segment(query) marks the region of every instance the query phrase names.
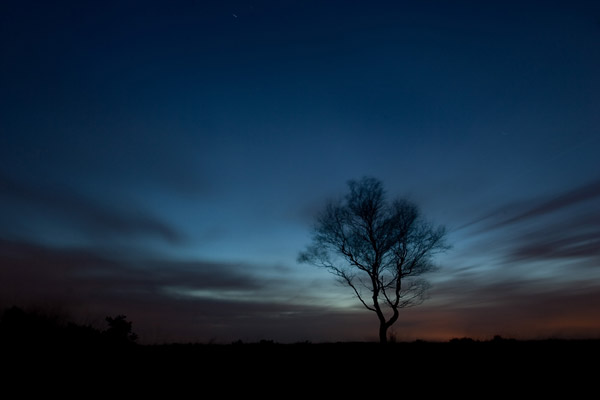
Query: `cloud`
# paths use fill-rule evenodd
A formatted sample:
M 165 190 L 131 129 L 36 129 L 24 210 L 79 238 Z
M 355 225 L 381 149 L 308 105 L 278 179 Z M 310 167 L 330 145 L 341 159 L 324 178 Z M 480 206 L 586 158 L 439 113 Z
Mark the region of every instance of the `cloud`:
M 588 264 L 600 266 L 600 209 L 594 206 L 600 196 L 600 180 L 595 180 L 589 183 L 556 195 L 549 200 L 521 202 L 503 206 L 474 223 L 478 225 L 474 238 L 481 237 L 485 244 L 478 244 L 490 251 L 499 251 L 504 254 L 505 260 L 510 262 L 552 260 L 562 261 L 578 259 L 593 260 Z
M 479 232 L 484 232 L 514 224 L 522 223 L 556 213 L 573 206 L 577 206 L 600 196 L 600 179 L 597 179 L 573 189 L 556 195 L 549 200 L 538 201 L 524 200 L 517 201 L 497 207 L 490 212 L 458 227 L 457 229 L 463 229 L 477 225 L 479 226 Z
M 509 252 L 509 259 L 514 261 L 521 260 L 555 260 L 584 259 L 592 260 L 591 265 L 600 266 L 600 210 L 590 202 L 600 197 L 600 182 L 594 182 L 566 193 L 516 216 L 509 219 L 506 223 L 519 227 L 512 238 L 512 248 Z
M 453 337 L 471 337 L 477 339 L 489 339 L 496 335 L 526 339 L 534 339 L 555 337 L 570 338 L 596 338 L 600 329 L 600 322 L 596 316 L 596 311 L 600 304 L 600 285 L 595 280 L 575 279 L 558 282 L 547 279 L 539 279 L 507 275 L 503 278 L 494 278 L 473 272 L 436 284 L 431 291 L 431 300 L 420 307 L 402 310 L 401 317 L 395 329 L 400 337 L 406 339 L 418 338 L 432 340 L 447 340 Z
M 539 218 L 552 213 L 556 213 L 566 208 L 578 205 L 581 203 L 592 200 L 600 196 L 600 180 L 596 180 L 562 194 L 556 196 L 551 200 L 543 202 L 500 222 L 499 225 L 505 225 L 523 222 L 535 218 Z
M 151 260 L 113 260 L 89 250 L 74 250 L 45 247 L 30 243 L 0 240 L 0 306 L 21 305 L 45 306 L 67 310 L 76 319 L 104 327 L 103 318 L 108 315 L 126 314 L 144 343 L 169 342 L 206 342 L 214 339 L 225 344 L 234 340 L 252 341 L 271 339 L 284 342 L 304 341 L 377 340 L 377 322 L 374 314 L 359 307 L 343 309 L 328 305 L 320 296 L 326 293 L 307 294 L 308 290 L 297 281 L 287 281 L 281 276 L 263 277 L 264 267 L 243 264 L 197 261 Z M 483 280 L 474 270 L 467 270 L 450 279 L 434 284 L 430 300 L 421 306 L 402 310 L 400 320 L 393 330 L 400 340 L 447 340 L 453 337 L 469 336 L 480 339 L 488 339 L 497 334 L 507 337 L 533 338 L 554 336 L 587 337 L 600 329 L 595 313 L 600 305 L 600 287 L 594 280 L 553 283 L 520 277 L 507 277 L 502 280 Z M 166 288 L 186 289 L 177 293 Z
M 105 204 L 64 188 L 54 188 L 37 186 L 20 182 L 0 174 L 0 204 L 3 204 L 3 211 L 0 211 L 0 218 L 11 220 L 18 216 L 15 226 L 26 220 L 29 227 L 45 223 L 43 219 L 58 220 L 59 224 L 66 226 L 82 234 L 96 238 L 107 238 L 129 236 L 147 236 L 159 238 L 173 244 L 184 242 L 184 236 L 171 226 L 158 218 L 144 212 L 138 207 L 130 205 L 126 210 Z M 33 216 L 37 217 L 34 221 Z
M 239 291 L 262 290 L 269 281 L 259 279 L 249 272 L 250 268 L 236 264 L 196 261 L 192 262 L 165 260 L 114 260 L 89 249 L 75 249 L 53 248 L 32 243 L 0 240 L 0 259 L 3 267 L 0 271 L 2 294 L 42 294 L 52 297 L 64 297 L 70 301 L 79 301 L 78 296 L 86 296 L 92 290 L 97 298 L 104 296 L 110 297 L 118 293 L 149 293 L 160 296 L 170 296 L 161 289 L 166 287 L 193 290 L 235 290 Z
M 583 224 L 570 230 L 556 226 L 556 230 L 550 231 L 544 229 L 540 229 L 530 236 L 524 237 L 515 245 L 513 250 L 510 255 L 512 260 L 543 259 L 549 260 L 554 259 L 570 259 L 591 258 L 597 261 L 596 267 L 600 266 L 600 225 L 597 225 L 593 231 L 581 232 L 579 230 L 588 224 Z
M 243 264 L 196 261 L 156 260 L 114 260 L 90 250 L 59 249 L 25 242 L 0 240 L 0 308 L 15 304 L 23 306 L 45 306 L 65 309 L 78 318 L 90 318 L 101 325 L 105 315 L 125 314 L 133 321 L 136 332 L 147 342 L 166 341 L 206 341 L 214 337 L 223 341 L 274 338 L 291 341 L 323 338 L 318 331 L 313 331 L 311 322 L 325 326 L 340 318 L 346 318 L 344 312 L 337 316 L 326 307 L 308 303 L 299 295 L 306 291 L 296 283 L 276 276 L 263 277 L 264 267 Z M 342 337 L 344 326 L 329 326 L 325 332 L 335 331 Z
M 595 311 L 600 305 L 600 225 L 600 210 L 596 206 L 600 193 L 600 180 L 596 180 L 538 201 L 521 201 L 501 206 L 460 233 L 465 243 L 464 247 L 453 257 L 451 266 L 442 269 L 430 293 L 431 299 L 416 311 L 409 310 L 406 317 L 406 332 L 431 331 L 433 339 L 451 336 L 473 336 L 479 338 L 489 338 L 496 334 L 521 338 L 558 337 L 597 337 L 600 327 Z M 461 264 L 470 266 L 461 269 Z

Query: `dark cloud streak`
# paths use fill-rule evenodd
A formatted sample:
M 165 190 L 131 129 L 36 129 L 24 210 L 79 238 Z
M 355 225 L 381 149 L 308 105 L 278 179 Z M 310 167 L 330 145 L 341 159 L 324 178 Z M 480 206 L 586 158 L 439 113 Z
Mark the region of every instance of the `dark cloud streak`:
M 573 259 L 586 259 L 594 261 L 590 265 L 597 265 L 600 260 L 600 211 L 594 204 L 600 196 L 600 180 L 596 179 L 588 183 L 556 195 L 550 199 L 536 202 L 518 202 L 500 207 L 477 221 L 462 227 L 480 225 L 474 232 L 484 238 L 491 233 L 494 243 L 487 244 L 503 251 L 508 262 L 544 260 L 555 260 L 563 262 Z
M 484 215 L 466 223 L 458 227 L 457 230 L 465 229 L 473 226 L 480 225 L 479 231 L 483 232 L 515 224 L 521 223 L 550 214 L 558 212 L 565 208 L 572 207 L 600 196 L 600 179 L 596 179 L 588 183 L 555 196 L 550 200 L 531 202 L 533 201 L 515 201 L 501 206 Z
M 600 214 L 593 215 L 543 226 L 527 234 L 520 235 L 510 256 L 512 260 L 526 260 L 530 259 L 539 260 L 563 260 L 584 258 L 591 259 L 598 263 L 593 266 L 600 267 Z
M 240 338 L 257 340 L 268 335 L 270 329 L 277 329 L 282 333 L 289 329 L 289 315 L 301 316 L 302 322 L 295 320 L 298 329 L 308 326 L 305 318 L 321 315 L 326 321 L 324 308 L 287 302 L 284 297 L 290 297 L 284 282 L 257 277 L 257 267 L 237 264 L 196 261 L 148 260 L 127 261 L 110 259 L 91 250 L 60 249 L 24 242 L 0 240 L 0 308 L 12 305 L 63 308 L 74 315 L 93 314 L 98 321 L 105 315 L 123 313 L 130 317 L 147 340 L 207 340 L 211 337 L 234 339 Z M 219 297 L 220 292 L 247 293 L 239 299 Z M 192 295 L 194 291 L 204 292 L 201 296 Z M 293 329 L 286 334 L 291 338 L 295 334 Z M 155 334 L 156 329 L 161 332 L 160 337 Z M 181 294 L 175 293 L 179 289 L 183 290 Z
M 160 238 L 172 244 L 182 243 L 185 239 L 183 235 L 171 226 L 155 217 L 145 213 L 132 205 L 127 211 L 100 203 L 90 198 L 64 188 L 53 188 L 19 182 L 0 174 L 0 202 L 9 203 L 11 200 L 19 205 L 24 205 L 33 209 L 42 211 L 49 215 L 60 218 L 66 224 L 76 227 L 86 234 L 96 237 L 104 237 L 132 235 L 147 235 Z M 4 213 L 10 213 L 10 207 L 4 206 Z M 32 225 L 42 221 L 31 221 Z
M 565 208 L 577 205 L 583 202 L 595 199 L 595 198 L 600 197 L 600 179 L 599 179 L 569 191 L 550 200 L 542 203 L 530 209 L 520 213 L 500 223 L 499 226 L 504 225 L 522 222 L 535 218 L 541 217 L 548 214 L 557 212 Z

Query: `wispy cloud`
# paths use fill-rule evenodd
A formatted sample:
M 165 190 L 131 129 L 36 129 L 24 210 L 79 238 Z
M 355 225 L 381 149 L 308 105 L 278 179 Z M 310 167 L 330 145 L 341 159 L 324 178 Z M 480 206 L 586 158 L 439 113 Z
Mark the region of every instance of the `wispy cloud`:
M 559 212 L 569 207 L 575 206 L 585 202 L 590 201 L 600 196 L 600 179 L 558 195 L 548 201 L 544 201 L 526 210 L 520 212 L 510 217 L 499 222 L 498 226 L 523 222 L 532 219 L 542 217 L 549 214 Z
M 468 242 L 454 258 L 451 268 L 440 270 L 440 278 L 431 291 L 431 300 L 417 310 L 408 311 L 407 319 L 414 321 L 415 329 L 424 329 L 428 326 L 441 337 L 467 335 L 488 338 L 496 334 L 521 337 L 546 337 L 551 336 L 574 337 L 594 336 L 600 327 L 595 314 L 600 298 L 600 210 L 596 205 L 600 196 L 600 180 L 596 179 L 588 183 L 540 200 L 523 200 L 500 206 L 461 232 L 462 237 Z M 460 268 L 461 263 L 470 267 Z
M 19 222 L 27 221 L 30 225 L 44 224 L 43 218 L 52 218 L 81 234 L 96 237 L 149 236 L 158 238 L 173 244 L 181 243 L 184 239 L 184 235 L 169 224 L 131 204 L 127 209 L 102 203 L 89 197 L 65 188 L 49 187 L 23 183 L 0 174 L 0 202 L 3 206 L 0 212 L 0 217 L 7 219 L 18 217 Z M 31 215 L 39 217 L 42 213 L 44 217 L 34 220 Z
M 556 224 L 550 227 L 540 228 L 527 235 L 521 235 L 518 241 L 515 245 L 510 255 L 512 260 L 525 260 L 532 259 L 537 260 L 578 259 L 583 258 L 595 260 L 595 267 L 600 267 L 600 225 L 597 221 L 594 223 L 589 221 L 582 221 L 578 224 Z
M 265 278 L 259 266 L 201 261 L 143 260 L 131 261 L 113 260 L 89 250 L 56 249 L 23 242 L 0 241 L 0 306 L 13 304 L 58 306 L 65 308 L 74 315 L 102 322 L 104 315 L 125 314 L 134 322 L 134 329 L 145 342 L 180 341 L 207 341 L 214 338 L 220 341 L 274 339 L 280 341 L 375 340 L 377 324 L 373 314 L 361 308 L 343 309 L 328 306 L 324 301 L 306 301 L 309 296 L 299 282 L 288 282 L 283 277 Z M 584 337 L 600 327 L 595 313 L 600 303 L 600 288 L 594 282 L 574 281 L 557 284 L 518 277 L 507 277 L 502 280 L 480 280 L 481 276 L 469 270 L 433 286 L 430 301 L 419 307 L 402 310 L 402 317 L 394 329 L 399 338 L 405 340 L 423 339 L 440 340 L 464 336 L 487 339 L 496 334 L 526 338 L 555 336 Z
M 497 334 L 507 337 L 527 338 L 531 339 L 552 337 L 581 338 L 597 337 L 600 330 L 600 322 L 595 315 L 600 303 L 600 286 L 593 282 L 578 280 L 559 282 L 512 277 L 500 281 L 484 282 L 472 277 L 474 279 L 450 280 L 434 288 L 433 299 L 437 299 L 417 309 L 407 311 L 405 319 L 412 321 L 417 328 L 425 332 L 429 331 L 432 337 L 451 337 L 470 336 L 481 339 L 488 339 Z
M 93 315 L 98 318 L 117 313 L 125 314 L 133 320 L 137 330 L 146 341 L 161 340 L 207 340 L 214 337 L 224 340 L 256 340 L 273 335 L 273 331 L 279 331 L 280 340 L 301 340 L 298 330 L 306 332 L 306 339 L 311 339 L 309 318 L 326 322 L 331 316 L 326 307 L 305 303 L 298 296 L 303 290 L 295 283 L 276 276 L 277 269 L 270 270 L 272 277 L 261 276 L 266 267 L 223 262 L 159 260 L 113 260 L 92 250 L 74 250 L 54 248 L 31 243 L 0 240 L 0 306 L 8 306 L 12 304 L 61 307 L 76 315 Z
M 567 209 L 595 199 L 600 196 L 600 179 L 596 179 L 588 183 L 564 192 L 556 194 L 552 198 L 544 200 L 529 200 L 523 199 L 506 204 L 500 205 L 486 214 L 478 217 L 457 228 L 457 230 L 473 227 L 480 232 L 484 232 L 506 226 L 526 222 L 538 218 L 558 213 L 562 210 Z
M 600 265 L 600 210 L 596 205 L 600 196 L 600 179 L 588 183 L 541 201 L 523 201 L 509 205 L 502 206 L 470 225 L 474 230 L 474 237 L 480 236 L 489 242 L 486 247 L 503 251 L 507 260 L 512 262 L 519 261 L 585 259 L 592 260 L 590 265 Z

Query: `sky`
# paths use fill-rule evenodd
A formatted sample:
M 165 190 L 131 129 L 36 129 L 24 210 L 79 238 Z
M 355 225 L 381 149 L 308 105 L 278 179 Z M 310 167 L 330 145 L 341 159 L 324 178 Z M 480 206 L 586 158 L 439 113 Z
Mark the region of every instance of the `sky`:
M 600 338 L 600 3 L 596 1 L 250 1 L 57 1 L 7 0 L 0 5 L 0 304 L 55 310 L 83 323 L 102 324 L 106 315 L 126 314 L 142 342 L 321 341 L 376 341 L 378 319 L 326 271 L 297 262 L 298 254 L 308 246 L 315 218 L 328 200 L 345 195 L 348 180 L 369 176 L 382 180 L 389 199 L 406 198 L 416 203 L 427 220 L 447 228 L 450 250 L 436 257 L 437 270 L 426 277 L 432 285 L 426 303 L 403 310 L 391 333 L 399 340 L 446 340 L 456 337 L 488 339 L 495 335 L 522 338 Z

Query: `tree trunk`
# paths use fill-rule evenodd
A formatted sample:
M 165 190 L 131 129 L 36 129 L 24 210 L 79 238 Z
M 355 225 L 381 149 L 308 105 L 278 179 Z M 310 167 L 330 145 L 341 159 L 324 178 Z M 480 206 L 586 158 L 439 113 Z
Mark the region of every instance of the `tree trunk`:
M 379 337 L 380 343 L 385 344 L 387 343 L 387 332 L 388 328 L 392 326 L 397 320 L 399 316 L 399 313 L 397 307 L 393 307 L 393 314 L 388 321 L 386 321 L 382 313 L 378 313 L 379 318 L 380 322 L 379 333 Z
M 380 323 L 379 332 L 379 339 L 381 344 L 386 344 L 387 342 L 387 331 L 389 326 L 385 321 L 381 321 Z

